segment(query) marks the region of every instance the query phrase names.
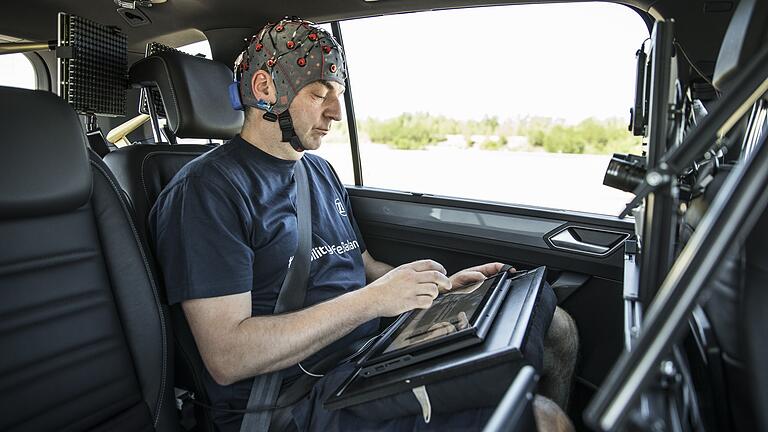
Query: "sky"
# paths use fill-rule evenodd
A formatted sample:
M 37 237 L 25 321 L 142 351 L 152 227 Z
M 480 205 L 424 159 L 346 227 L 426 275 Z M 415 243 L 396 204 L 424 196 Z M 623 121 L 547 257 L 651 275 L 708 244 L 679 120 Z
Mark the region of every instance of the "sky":
M 558 118 L 572 124 L 589 117 L 603 118 L 618 117 L 627 119 L 634 95 L 635 51 L 649 34 L 645 24 L 635 12 L 622 5 L 601 3 L 499 6 L 395 15 L 342 22 L 342 30 L 357 118 L 388 118 L 407 112 L 421 112 L 461 119 L 480 119 L 486 116 L 496 116 L 500 119 L 536 116 Z M 19 55 L 0 56 L 0 84 L 20 85 L 34 82 L 30 77 L 31 66 Z M 186 47 L 189 52 L 211 54 L 206 41 Z
M 495 115 L 502 119 L 529 115 L 561 118 L 571 123 L 590 117 L 604 118 L 617 117 L 627 118 L 634 96 L 635 52 L 649 35 L 647 28 L 637 13 L 622 5 L 599 3 L 522 5 L 465 9 L 398 15 L 356 20 L 341 23 L 357 117 L 392 117 L 404 112 L 426 112 L 461 119 L 479 119 L 486 115 Z

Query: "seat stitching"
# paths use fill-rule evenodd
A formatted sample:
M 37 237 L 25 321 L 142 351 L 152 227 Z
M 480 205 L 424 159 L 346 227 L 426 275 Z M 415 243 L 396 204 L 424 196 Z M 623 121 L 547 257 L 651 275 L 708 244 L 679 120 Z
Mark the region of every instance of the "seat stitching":
M 132 232 L 139 251 L 144 263 L 145 268 L 147 272 L 150 285 L 152 289 L 158 312 L 162 332 L 161 336 L 162 346 L 162 360 L 161 383 L 158 400 L 156 406 L 155 417 L 153 421 L 153 426 L 157 427 L 162 406 L 165 392 L 167 369 L 167 355 L 166 327 L 158 292 L 154 282 L 154 276 L 152 272 L 140 241 L 137 230 L 122 196 L 119 192 L 119 188 L 115 184 L 104 169 L 92 160 L 90 160 L 91 165 L 97 169 L 107 180 L 113 189 L 117 196 Z
M 144 191 L 148 205 L 150 200 L 148 189 L 146 183 L 144 174 L 145 170 L 145 164 L 150 157 L 161 154 L 184 155 L 200 155 L 204 153 L 188 152 L 160 151 L 151 151 L 144 156 L 140 165 L 140 179 L 142 187 Z
M 155 57 L 160 60 L 164 67 L 166 72 L 165 77 L 168 83 L 171 96 L 173 100 L 173 108 L 176 114 L 179 124 L 181 121 L 180 114 L 178 109 L 178 105 L 173 86 L 172 82 L 170 78 L 170 72 L 167 63 L 164 58 L 160 57 Z M 161 95 L 162 97 L 162 92 Z

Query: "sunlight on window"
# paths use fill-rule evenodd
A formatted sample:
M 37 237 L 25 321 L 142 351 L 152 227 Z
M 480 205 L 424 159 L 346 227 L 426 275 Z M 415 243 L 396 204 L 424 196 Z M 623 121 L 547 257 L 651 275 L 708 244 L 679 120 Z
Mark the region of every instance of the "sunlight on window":
M 208 40 L 203 40 L 198 42 L 178 47 L 177 49 L 188 54 L 195 55 L 203 54 L 207 59 L 212 59 L 211 49 Z
M 4 86 L 17 87 L 29 89 L 36 89 L 36 75 L 32 63 L 20 52 L 15 54 L 10 54 L 0 55 L 0 85 Z
M 627 133 L 628 113 L 634 97 L 635 52 L 650 32 L 638 14 L 623 5 L 592 3 L 486 7 L 396 15 L 341 22 L 360 138 L 363 178 L 366 186 L 596 213 L 617 214 L 631 195 L 601 185 L 603 175 L 612 152 L 641 152 L 640 139 Z

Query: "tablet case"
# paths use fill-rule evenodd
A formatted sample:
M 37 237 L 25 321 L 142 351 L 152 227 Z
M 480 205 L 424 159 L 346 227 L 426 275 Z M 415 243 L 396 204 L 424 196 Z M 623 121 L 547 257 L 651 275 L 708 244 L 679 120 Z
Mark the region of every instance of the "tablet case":
M 544 285 L 545 266 L 531 271 L 530 275 L 516 279 L 483 343 L 431 360 L 368 378 L 358 377 L 359 368 L 352 375 L 356 377 L 344 382 L 323 405 L 330 410 L 345 408 L 362 417 L 380 420 L 422 413 L 427 421 L 431 414 L 491 406 L 497 404 L 521 368 L 526 362 L 522 354 L 528 329 L 534 319 L 551 319 L 551 311 L 547 311 L 550 317 L 536 316 L 533 312 L 543 289 L 552 289 Z

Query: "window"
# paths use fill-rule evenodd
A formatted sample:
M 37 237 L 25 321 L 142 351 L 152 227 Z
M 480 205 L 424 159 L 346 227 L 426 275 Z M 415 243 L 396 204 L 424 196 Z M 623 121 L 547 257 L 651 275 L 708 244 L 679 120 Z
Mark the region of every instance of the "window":
M 428 12 L 344 21 L 341 26 L 353 89 L 365 186 L 604 214 L 617 214 L 632 195 L 603 186 L 602 179 L 612 152 L 641 152 L 640 140 L 627 132 L 628 114 L 634 96 L 635 52 L 649 33 L 644 21 L 632 10 L 622 5 L 595 3 L 503 6 Z
M 323 139 L 323 143 L 316 153 L 326 159 L 333 166 L 339 177 L 344 184 L 355 184 L 354 173 L 346 114 L 346 104 L 342 98 L 341 103 L 342 120 L 338 122 L 332 122 L 331 128 L 328 135 Z M 330 24 L 322 24 L 318 25 L 332 35 L 332 29 Z
M 0 55 L 0 85 L 5 86 L 26 88 L 27 89 L 36 89 L 37 85 L 36 80 L 36 74 L 33 66 L 29 59 L 23 54 L 22 53 L 10 54 Z
M 190 44 L 184 45 L 176 48 L 179 50 L 188 54 L 193 55 L 197 55 L 202 54 L 208 59 L 212 59 L 210 45 L 207 39 Z

